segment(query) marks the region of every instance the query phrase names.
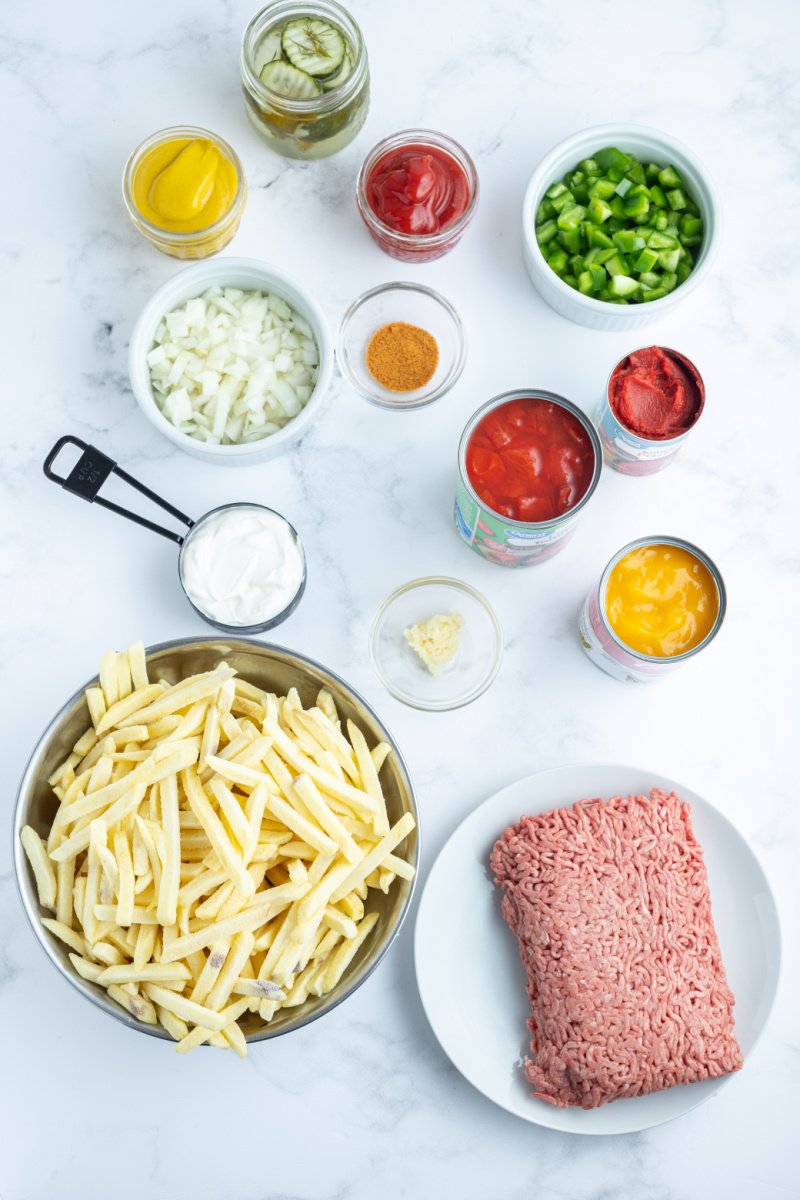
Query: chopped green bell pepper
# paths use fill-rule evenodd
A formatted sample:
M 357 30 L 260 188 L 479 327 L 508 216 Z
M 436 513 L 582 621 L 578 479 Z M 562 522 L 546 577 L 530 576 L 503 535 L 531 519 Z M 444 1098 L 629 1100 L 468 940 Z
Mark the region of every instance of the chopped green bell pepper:
M 645 239 L 635 230 L 622 230 L 612 235 L 614 243 L 617 248 L 625 253 L 630 253 L 643 249 L 645 245 Z
M 649 212 L 650 206 L 650 202 L 648 196 L 643 193 L 637 195 L 628 197 L 623 202 L 623 208 L 625 216 L 635 218 L 642 216 L 646 217 Z
M 536 228 L 535 233 L 537 241 L 540 245 L 544 245 L 557 235 L 558 229 L 555 220 L 552 219 L 547 221 L 542 225 Z
M 670 273 L 675 272 L 680 260 L 680 249 L 671 249 L 669 250 L 663 250 L 658 253 L 658 263 L 666 272 Z
M 644 185 L 646 181 L 645 171 L 640 162 L 633 157 L 629 166 L 626 171 L 627 177 L 634 183 Z
M 653 289 L 642 289 L 641 294 L 641 298 L 643 302 L 647 302 L 661 298 L 667 295 L 667 290 L 662 287 L 658 287 Z
M 560 213 L 566 207 L 575 203 L 572 191 L 566 189 L 557 196 L 551 199 L 550 202 L 556 213 Z
M 679 188 L 682 184 L 682 178 L 673 166 L 669 165 L 661 170 L 658 175 L 658 181 L 664 189 Z
M 590 200 L 588 208 L 588 213 L 594 223 L 600 225 L 612 215 L 612 211 L 610 207 L 605 201 L 596 197 Z
M 621 274 L 617 274 L 612 276 L 609 282 L 608 288 L 611 295 L 616 298 L 627 298 L 632 296 L 639 291 L 640 285 L 638 281 L 630 277 Z
M 631 271 L 624 257 L 618 250 L 604 264 L 606 271 L 612 276 L 620 275 L 630 276 Z
M 601 229 L 593 227 L 591 230 L 590 239 L 592 245 L 602 249 L 608 249 L 613 251 L 614 245 L 612 238 Z
M 641 275 L 641 274 L 650 272 L 656 264 L 658 260 L 659 253 L 647 246 L 640 254 L 634 265 L 634 270 Z
M 586 209 L 583 205 L 569 204 L 561 211 L 557 221 L 557 227 L 565 231 L 571 231 L 579 228 L 581 223 L 586 215 Z
M 615 192 L 616 185 L 613 180 L 604 177 L 600 177 L 593 180 L 588 189 L 590 198 L 598 198 L 604 200 L 608 200 Z
M 594 158 L 598 165 L 607 172 L 609 168 L 615 168 L 625 173 L 632 160 L 630 156 L 614 147 L 607 147 L 595 153 Z

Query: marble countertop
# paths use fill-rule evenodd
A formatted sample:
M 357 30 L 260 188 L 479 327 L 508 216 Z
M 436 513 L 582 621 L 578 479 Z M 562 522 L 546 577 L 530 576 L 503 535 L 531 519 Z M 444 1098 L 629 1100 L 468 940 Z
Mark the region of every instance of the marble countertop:
M 732 819 L 762 859 L 780 905 L 785 941 L 782 990 L 765 1034 L 740 1075 L 704 1106 L 671 1124 L 639 1134 L 593 1140 L 539 1129 L 493 1106 L 452 1068 L 428 1026 L 414 981 L 412 912 L 390 954 L 357 993 L 322 1021 L 252 1050 L 246 1061 L 202 1051 L 185 1059 L 97 1014 L 49 966 L 24 921 L 5 838 L 0 859 L 0 1031 L 4 1080 L 1 1200 L 181 1194 L 249 1200 L 438 1196 L 608 1200 L 782 1200 L 797 1196 L 797 1092 L 800 1074 L 797 872 L 800 830 L 795 763 L 798 665 L 791 630 L 797 615 L 798 154 L 800 9 L 788 0 L 674 0 L 668 5 L 577 0 L 565 7 L 534 0 L 407 0 L 403 7 L 353 0 L 370 51 L 373 108 L 357 141 L 335 158 L 304 165 L 275 156 L 246 123 L 238 81 L 239 38 L 253 10 L 238 0 L 143 0 L 137 5 L 34 3 L 6 8 L 0 95 L 6 122 L 2 266 L 6 379 L 1 466 L 3 735 L 2 782 L 8 824 L 18 780 L 40 730 L 108 648 L 207 633 L 178 588 L 174 546 L 54 489 L 40 471 L 45 453 L 64 432 L 87 439 L 192 515 L 237 498 L 279 508 L 302 532 L 310 561 L 307 595 L 275 640 L 326 663 L 360 690 L 393 731 L 414 775 L 423 824 L 422 880 L 454 827 L 485 798 L 516 779 L 555 765 L 602 760 L 640 765 L 684 781 Z M 144 420 L 129 388 L 125 355 L 132 325 L 145 300 L 181 266 L 150 247 L 126 218 L 119 182 L 129 152 L 153 130 L 184 122 L 212 128 L 235 146 L 249 178 L 249 204 L 229 254 L 262 258 L 292 272 L 321 302 L 334 332 L 347 305 L 366 288 L 394 279 L 420 280 L 442 291 L 462 314 L 470 344 L 462 380 L 436 406 L 403 416 L 368 407 L 336 372 L 327 404 L 300 443 L 269 464 L 234 471 L 205 465 L 175 449 Z M 713 174 L 724 203 L 726 234 L 713 274 L 680 308 L 642 335 L 591 332 L 556 316 L 535 293 L 521 263 L 520 210 L 526 180 L 554 143 L 588 125 L 615 120 L 647 123 L 689 142 Z M 709 392 L 705 417 L 670 470 L 643 480 L 606 472 L 570 546 L 558 558 L 530 571 L 508 571 L 478 559 L 453 532 L 456 441 L 469 415 L 489 397 L 515 386 L 548 387 L 593 412 L 610 367 L 633 347 L 651 339 L 681 350 L 700 366 Z M 730 593 L 727 620 L 715 644 L 674 676 L 643 690 L 608 679 L 582 653 L 575 628 L 579 606 L 611 554 L 629 540 L 657 532 L 687 537 L 719 563 Z M 437 716 L 407 709 L 383 691 L 369 664 L 366 639 L 375 608 L 400 583 L 430 573 L 456 575 L 488 595 L 505 630 L 504 666 L 492 688 L 469 708 Z M 475 157 L 483 189 L 477 218 L 458 249 L 440 261 L 411 268 L 386 256 L 370 241 L 354 206 L 354 180 L 366 151 L 385 134 L 414 125 L 444 130 Z

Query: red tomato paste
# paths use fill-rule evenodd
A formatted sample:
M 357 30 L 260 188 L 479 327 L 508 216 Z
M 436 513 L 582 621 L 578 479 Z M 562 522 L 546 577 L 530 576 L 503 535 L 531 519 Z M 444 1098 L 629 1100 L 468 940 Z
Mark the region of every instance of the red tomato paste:
M 657 440 L 674 438 L 688 430 L 696 421 L 703 404 L 702 381 L 692 364 L 660 347 L 653 346 L 633 352 L 616 366 L 609 383 L 609 403 L 617 419 L 632 432 L 643 438 Z
M 587 492 L 594 472 L 595 458 L 589 435 L 577 417 L 562 406 L 537 397 L 511 400 L 492 410 L 479 422 L 471 436 L 466 451 L 466 468 L 471 485 L 482 502 L 494 512 L 519 522 L 532 523 L 554 520 L 575 506 Z
M 377 217 L 392 230 L 414 236 L 435 234 L 445 229 L 464 213 L 469 201 L 469 183 L 466 175 L 456 160 L 436 146 L 412 144 L 389 151 L 372 168 L 366 182 L 366 195 L 368 204 Z

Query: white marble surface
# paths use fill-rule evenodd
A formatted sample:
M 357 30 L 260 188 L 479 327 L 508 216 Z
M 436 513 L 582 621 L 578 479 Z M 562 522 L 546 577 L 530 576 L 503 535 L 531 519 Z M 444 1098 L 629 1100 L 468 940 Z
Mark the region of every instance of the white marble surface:
M 206 632 L 181 595 L 171 545 L 55 489 L 41 474 L 42 457 L 62 432 L 87 438 L 192 514 L 240 497 L 275 505 L 301 529 L 310 560 L 304 603 L 275 638 L 333 667 L 365 694 L 394 732 L 415 776 L 423 824 L 423 876 L 457 822 L 500 786 L 550 765 L 599 759 L 644 765 L 687 782 L 732 817 L 762 858 L 778 898 L 786 934 L 783 986 L 766 1034 L 742 1073 L 706 1106 L 666 1127 L 614 1139 L 583 1139 L 536 1129 L 495 1108 L 460 1077 L 439 1049 L 423 1014 L 413 975 L 413 912 L 391 954 L 357 994 L 323 1021 L 251 1052 L 246 1062 L 205 1051 L 183 1058 L 99 1015 L 60 979 L 36 946 L 17 898 L 6 838 L 0 872 L 0 1005 L 3 1075 L 0 1195 L 4 1200 L 181 1194 L 242 1200 L 442 1196 L 609 1200 L 779 1200 L 797 1196 L 798 1001 L 796 691 L 797 538 L 798 205 L 798 7 L 789 0 L 674 0 L 668 5 L 582 0 L 563 6 L 536 0 L 408 0 L 401 6 L 354 0 L 373 64 L 373 108 L 358 141 L 334 159 L 304 166 L 273 156 L 247 125 L 238 88 L 238 44 L 252 8 L 239 0 L 143 0 L 136 5 L 33 3 L 6 7 L 0 103 L 7 118 L 3 157 L 4 436 L 2 449 L 3 791 L 7 824 L 18 780 L 39 730 L 109 648 Z M 725 203 L 726 240 L 711 279 L 651 335 L 695 359 L 708 383 L 707 413 L 676 464 L 661 476 L 636 481 L 608 472 L 566 553 L 538 569 L 517 573 L 483 563 L 456 538 L 452 522 L 456 443 L 467 416 L 490 396 L 514 386 L 547 386 L 592 411 L 610 367 L 633 346 L 631 336 L 585 331 L 545 308 L 521 264 L 519 216 L 524 184 L 541 155 L 575 129 L 615 119 L 654 124 L 690 143 L 712 171 Z M 237 148 L 249 177 L 250 201 L 230 254 L 259 256 L 290 270 L 319 297 L 334 330 L 346 305 L 367 287 L 398 277 L 437 286 L 461 311 L 471 343 L 467 368 L 458 386 L 433 409 L 396 416 L 367 407 L 337 375 L 325 410 L 301 444 L 268 466 L 228 472 L 177 452 L 146 423 L 128 390 L 125 347 L 144 300 L 180 266 L 150 248 L 127 220 L 119 184 L 127 154 L 152 130 L 183 121 L 213 128 Z M 609 556 L 631 537 L 671 532 L 699 542 L 721 566 L 729 589 L 729 614 L 716 644 L 674 677 L 643 691 L 607 679 L 582 656 L 575 630 L 578 607 Z M 395 585 L 432 571 L 461 577 L 488 594 L 505 629 L 506 659 L 493 689 L 468 709 L 435 717 L 405 708 L 385 694 L 368 665 L 366 638 L 374 609 Z M 363 155 L 383 135 L 415 124 L 445 130 L 474 154 L 483 187 L 478 217 L 459 249 L 437 263 L 411 268 L 384 256 L 370 241 L 354 207 L 354 180 Z

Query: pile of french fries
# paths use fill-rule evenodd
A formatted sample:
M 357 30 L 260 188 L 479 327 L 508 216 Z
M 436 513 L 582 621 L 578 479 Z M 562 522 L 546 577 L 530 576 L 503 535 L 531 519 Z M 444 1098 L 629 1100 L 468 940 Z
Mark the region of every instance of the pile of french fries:
M 142 1023 L 162 1024 L 182 1054 L 205 1042 L 246 1055 L 246 1039 L 237 1021 L 249 1011 L 269 1023 L 278 1009 L 294 1007 L 334 989 L 379 918 L 363 908 L 369 887 L 387 892 L 395 878 L 413 879 L 414 867 L 393 853 L 416 825 L 409 812 L 390 828 L 378 773 L 391 747 L 382 742 L 370 750 L 361 731 L 349 720 L 345 737 L 331 694 L 320 690 L 314 707 L 304 710 L 294 687 L 280 699 L 241 679 L 225 663 L 173 685 L 162 679 L 149 682 L 142 642 L 121 653 L 111 651 L 101 660 L 99 685 L 85 692 L 91 725 L 48 781 L 60 803 L 45 843 L 30 825 L 20 835 L 36 880 L 41 905 L 55 914 L 41 923 L 70 947 L 70 962 L 82 977 L 105 987 L 111 997 Z

